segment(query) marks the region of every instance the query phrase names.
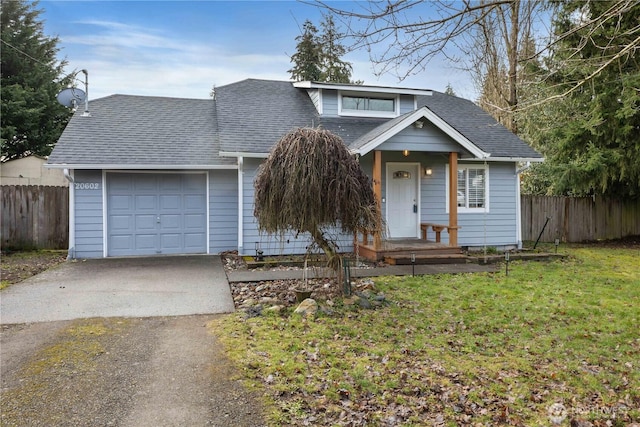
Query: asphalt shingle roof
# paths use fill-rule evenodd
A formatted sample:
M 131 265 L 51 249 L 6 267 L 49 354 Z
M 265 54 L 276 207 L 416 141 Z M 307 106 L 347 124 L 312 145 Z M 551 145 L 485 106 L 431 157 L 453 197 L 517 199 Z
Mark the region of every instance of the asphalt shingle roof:
M 120 95 L 114 95 L 94 100 L 89 103 L 90 117 L 82 117 L 82 107 L 75 113 L 60 138 L 48 160 L 48 164 L 101 165 L 156 165 L 169 167 L 182 166 L 215 165 L 234 165 L 236 160 L 219 157 L 219 144 L 216 139 L 215 118 L 215 105 L 212 100 Z
M 249 79 L 216 88 L 215 95 L 217 106 L 219 133 L 222 152 L 267 153 L 284 134 L 296 128 L 301 127 L 317 126 L 319 122 L 319 117 L 313 104 L 305 90 L 296 89 L 291 82 Z
M 491 157 L 542 158 L 542 156 L 516 135 L 501 125 L 491 116 L 471 101 L 442 93 L 434 91 L 431 96 L 419 96 L 417 100 L 418 109 L 424 105 L 455 129 L 483 151 L 491 154 Z
M 360 146 L 399 122 L 404 116 L 394 119 L 346 117 L 320 117 L 306 91 L 294 87 L 291 82 L 249 79 L 215 89 L 215 100 L 118 95 L 97 99 L 90 102 L 91 117 L 82 117 L 82 108 L 73 116 L 49 158 L 48 164 L 132 166 L 139 165 L 152 165 L 168 167 L 236 165 L 236 160 L 231 157 L 221 157 L 219 152 L 267 154 L 273 146 L 285 133 L 298 127 L 319 126 L 338 134 L 351 149 Z M 445 121 L 482 150 L 491 153 L 491 157 L 542 158 L 539 154 L 518 137 L 499 124 L 489 115 L 470 101 L 434 91 L 432 96 L 418 96 L 418 108 L 425 106 Z
M 362 139 L 363 135 L 369 134 L 372 130 L 385 128 L 390 121 L 389 119 L 379 118 L 338 117 L 329 117 L 327 118 L 322 118 L 321 123 L 322 127 L 341 137 L 347 146 L 354 149 L 353 143 Z
M 414 112 L 409 112 L 392 119 L 383 119 L 383 122 L 377 126 L 373 128 L 369 128 L 366 132 L 360 134 L 360 136 L 351 141 L 347 144 L 350 149 L 357 149 L 361 148 L 365 145 L 370 142 L 377 137 L 387 131 L 391 129 L 402 121 L 407 116 Z

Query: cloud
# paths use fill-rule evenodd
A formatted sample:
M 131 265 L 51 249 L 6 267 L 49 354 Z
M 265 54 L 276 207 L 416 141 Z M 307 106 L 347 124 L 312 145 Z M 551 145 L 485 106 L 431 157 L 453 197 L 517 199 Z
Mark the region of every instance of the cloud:
M 91 99 L 118 93 L 125 94 L 197 98 L 207 98 L 213 86 L 220 86 L 248 78 L 288 80 L 290 76 L 287 72 L 291 67 L 290 58 L 286 53 L 279 52 L 275 42 L 267 50 L 262 46 L 260 53 L 246 53 L 247 46 L 226 33 L 205 34 L 198 38 L 183 39 L 177 34 L 150 27 L 100 20 L 75 21 L 76 33 L 61 38 L 69 63 L 67 71 L 87 69 L 89 73 Z M 354 72 L 353 79 L 372 85 L 409 87 L 433 89 L 443 91 L 449 83 L 458 95 L 471 99 L 477 98 L 476 93 L 464 72 L 453 69 L 444 63 L 431 63 L 424 72 L 401 81 L 395 76 L 389 73 L 376 77 L 371 63 L 366 52 L 351 52 L 345 59 L 352 63 Z
M 116 93 L 201 98 L 207 98 L 214 84 L 219 86 L 250 77 L 255 78 L 286 80 L 290 66 L 289 56 L 282 54 L 241 54 L 219 44 L 180 40 L 174 36 L 169 37 L 154 29 L 107 21 L 83 21 L 76 24 L 90 26 L 87 36 L 70 36 L 63 39 L 66 50 L 74 52 L 73 59 L 69 61 L 69 69 L 88 69 L 90 76 L 90 97 L 94 99 Z

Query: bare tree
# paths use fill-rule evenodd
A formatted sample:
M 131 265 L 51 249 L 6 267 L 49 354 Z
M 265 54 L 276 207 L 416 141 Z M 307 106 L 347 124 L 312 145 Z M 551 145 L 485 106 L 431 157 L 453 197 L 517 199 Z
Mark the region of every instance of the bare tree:
M 340 10 L 328 3 L 317 2 L 323 7 L 345 20 L 350 35 L 355 41 L 354 47 L 366 47 L 371 55 L 371 59 L 378 68 L 378 73 L 392 72 L 401 80 L 412 74 L 423 71 L 434 56 L 443 54 L 459 66 L 472 74 L 478 87 L 484 94 L 485 104 L 494 107 L 489 110 L 512 131 L 517 131 L 514 112 L 518 104 L 518 64 L 521 48 L 521 35 L 530 33 L 535 13 L 541 6 L 540 1 L 509 0 L 445 1 L 424 2 L 411 0 L 398 0 L 385 3 L 370 2 L 361 6 L 361 10 Z M 380 55 L 373 48 L 373 44 L 382 47 Z
M 580 50 L 603 23 L 620 18 L 637 6 L 637 0 L 612 0 L 609 7 L 597 16 L 577 16 L 580 22 L 568 31 L 551 33 L 550 18 L 558 4 L 543 0 L 437 0 L 430 2 L 415 0 L 390 0 L 386 2 L 354 3 L 351 10 L 341 9 L 329 2 L 317 1 L 311 3 L 331 12 L 343 21 L 349 37 L 353 39 L 353 49 L 366 48 L 379 74 L 391 72 L 400 80 L 425 69 L 431 59 L 437 55 L 443 55 L 460 66 L 460 52 L 474 55 L 461 67 L 473 72 L 485 70 L 480 89 L 485 83 L 497 87 L 492 99 L 494 110 L 506 112 L 510 116 L 505 124 L 513 130 L 518 130 L 512 113 L 523 107 L 518 96 L 519 73 L 528 61 L 544 58 L 558 42 L 578 32 L 583 33 L 582 42 L 577 45 L 574 59 L 578 59 Z M 632 29 L 621 29 L 619 34 L 612 34 L 610 44 L 619 37 L 633 35 L 630 42 L 614 56 L 603 56 L 592 74 L 574 82 L 573 86 L 560 96 L 577 89 L 624 55 L 634 54 L 640 47 L 640 24 Z M 550 34 L 534 34 L 532 28 L 548 29 Z M 484 82 L 489 73 L 493 82 Z M 468 64 L 484 64 L 479 68 Z M 506 86 L 502 83 L 506 74 Z M 536 103 L 546 101 L 537 99 Z

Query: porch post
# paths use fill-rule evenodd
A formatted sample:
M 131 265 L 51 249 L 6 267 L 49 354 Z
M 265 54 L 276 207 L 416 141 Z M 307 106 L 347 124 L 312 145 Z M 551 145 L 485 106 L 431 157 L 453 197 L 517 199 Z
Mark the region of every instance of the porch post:
M 373 189 L 376 202 L 379 210 L 382 216 L 382 189 L 381 185 L 382 181 L 382 168 L 381 151 L 375 149 L 373 155 L 374 156 L 373 167 Z M 381 222 L 378 225 L 378 230 L 375 231 L 373 237 L 374 251 L 380 249 L 381 245 L 381 238 L 380 234 L 381 226 Z
M 457 194 L 458 187 L 457 186 L 458 154 L 456 152 L 450 152 L 449 155 L 449 200 L 449 246 L 458 246 L 458 229 Z

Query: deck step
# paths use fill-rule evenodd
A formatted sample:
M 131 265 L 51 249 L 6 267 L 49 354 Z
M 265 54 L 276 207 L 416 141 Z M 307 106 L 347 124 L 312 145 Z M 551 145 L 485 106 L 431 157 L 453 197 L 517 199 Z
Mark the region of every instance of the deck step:
M 395 250 L 383 251 L 385 256 L 398 257 L 410 257 L 413 252 L 417 257 L 418 255 L 423 256 L 450 255 L 458 255 L 463 253 L 462 249 L 458 247 L 438 247 L 440 248 L 426 249 L 421 248 L 411 249 L 403 249 Z
M 468 262 L 468 258 L 465 254 L 457 253 L 452 254 L 415 254 L 415 265 L 436 264 L 464 264 Z M 385 262 L 390 265 L 412 265 L 411 254 L 407 255 L 393 254 L 385 257 Z

